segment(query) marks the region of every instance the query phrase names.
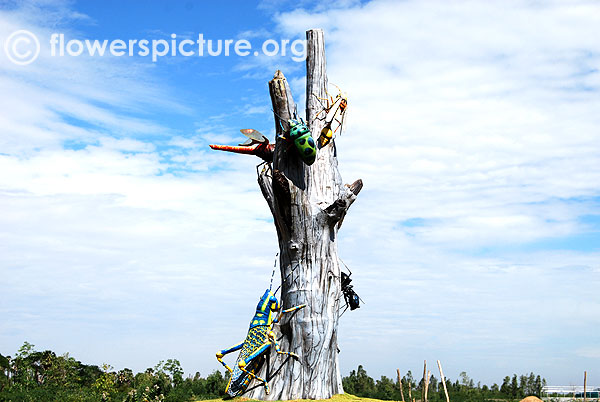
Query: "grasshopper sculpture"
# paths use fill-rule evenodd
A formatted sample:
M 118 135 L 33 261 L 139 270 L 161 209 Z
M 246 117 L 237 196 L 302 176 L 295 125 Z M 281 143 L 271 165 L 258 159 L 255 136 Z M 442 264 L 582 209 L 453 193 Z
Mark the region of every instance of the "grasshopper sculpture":
M 265 360 L 266 354 L 270 347 L 275 346 L 276 353 L 299 359 L 299 356 L 291 352 L 281 351 L 273 330 L 273 325 L 278 322 L 282 314 L 290 313 L 305 307 L 306 303 L 281 311 L 281 305 L 271 290 L 267 289 L 258 304 L 247 335 L 244 341 L 230 348 L 222 350 L 216 354 L 217 360 L 232 374 L 225 390 L 232 397 L 244 394 L 251 380 L 255 378 L 265 386 L 265 393 L 269 394 L 270 390 L 267 380 L 259 377 L 254 373 L 258 373 Z M 232 370 L 222 359 L 225 355 L 242 349 Z M 280 314 L 275 317 L 276 312 Z

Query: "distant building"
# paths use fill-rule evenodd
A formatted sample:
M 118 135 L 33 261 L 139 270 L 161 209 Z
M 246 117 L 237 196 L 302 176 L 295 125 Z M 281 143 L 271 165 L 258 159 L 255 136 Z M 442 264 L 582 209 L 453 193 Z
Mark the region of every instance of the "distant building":
M 542 389 L 542 395 L 547 396 L 562 396 L 579 398 L 584 399 L 584 387 L 582 386 L 568 385 L 570 386 L 544 386 Z M 594 386 L 588 386 L 586 392 L 586 397 L 590 399 L 596 399 L 600 398 L 600 387 Z

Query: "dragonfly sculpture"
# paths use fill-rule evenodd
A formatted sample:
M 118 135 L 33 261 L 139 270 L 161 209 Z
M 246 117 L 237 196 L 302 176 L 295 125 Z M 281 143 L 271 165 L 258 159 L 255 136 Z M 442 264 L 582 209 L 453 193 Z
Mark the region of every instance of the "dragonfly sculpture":
M 221 145 L 209 145 L 212 149 L 243 154 L 255 155 L 267 162 L 272 162 L 275 145 L 270 143 L 267 137 L 266 137 L 258 131 L 253 129 L 241 129 L 240 132 L 249 138 L 247 141 L 237 146 Z

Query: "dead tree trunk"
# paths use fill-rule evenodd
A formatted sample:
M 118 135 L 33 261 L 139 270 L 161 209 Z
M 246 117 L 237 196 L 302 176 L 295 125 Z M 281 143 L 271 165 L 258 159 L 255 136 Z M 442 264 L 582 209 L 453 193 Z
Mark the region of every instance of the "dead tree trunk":
M 273 215 L 279 242 L 282 286 L 281 297 L 284 308 L 306 303 L 307 307 L 288 317 L 284 316 L 281 325 L 274 327 L 282 350 L 293 352 L 300 356 L 300 361 L 279 357 L 272 349 L 260 376 L 269 379 L 271 394 L 265 395 L 263 386 L 254 388 L 247 397 L 271 400 L 308 399 L 324 399 L 343 392 L 338 362 L 337 335 L 339 308 L 344 302 L 341 291 L 340 270 L 337 253 L 337 232 L 348 209 L 362 188 L 362 180 L 357 180 L 351 185 L 344 186 L 337 168 L 335 140 L 318 150 L 317 159 L 310 167 L 304 164 L 288 140 L 277 138 L 271 167 L 268 163 L 259 175 L 258 182 Z M 309 30 L 307 34 L 307 58 L 306 121 L 316 141 L 324 123 L 315 116 L 323 108 L 317 97 L 325 99 L 327 84 L 323 30 Z M 295 117 L 296 107 L 287 81 L 281 72 L 277 71 L 269 86 L 278 135 L 288 128 L 288 119 Z

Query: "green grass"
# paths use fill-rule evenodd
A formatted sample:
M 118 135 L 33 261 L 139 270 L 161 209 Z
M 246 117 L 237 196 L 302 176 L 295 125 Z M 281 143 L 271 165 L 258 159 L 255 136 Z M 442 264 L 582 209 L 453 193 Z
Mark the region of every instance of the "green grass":
M 321 401 L 336 402 L 369 402 L 373 401 L 377 402 L 381 402 L 381 400 L 368 398 L 363 398 L 359 397 L 349 394 L 338 394 L 329 399 L 325 399 Z M 237 398 L 235 398 L 230 402 L 252 402 L 256 400 L 240 397 Z M 228 401 L 225 399 L 212 399 L 210 400 L 198 400 L 194 402 L 219 402 Z M 299 399 L 293 401 L 297 402 L 312 402 L 315 400 L 307 399 Z

